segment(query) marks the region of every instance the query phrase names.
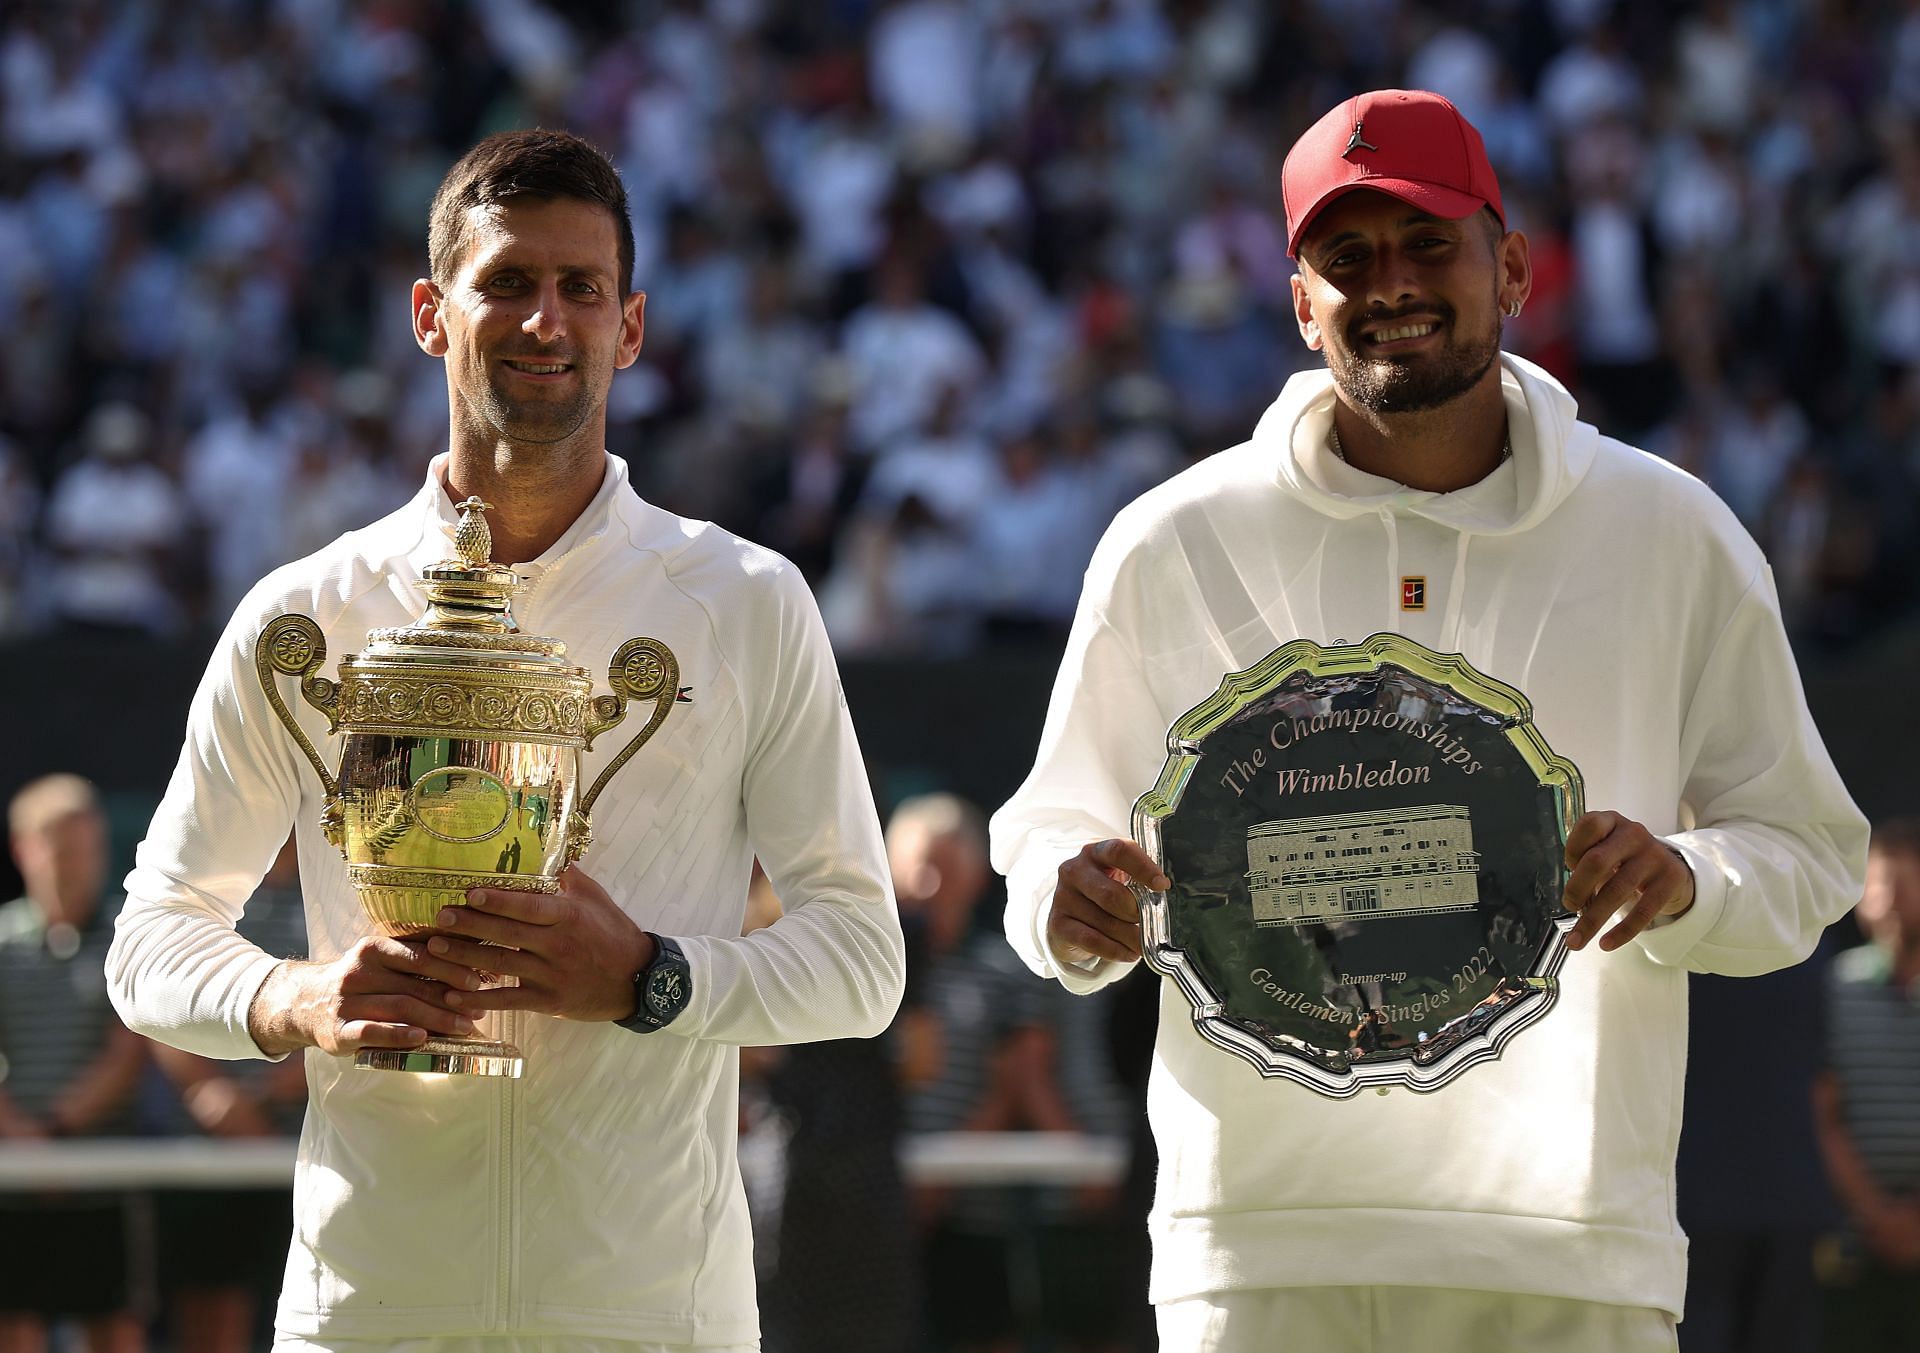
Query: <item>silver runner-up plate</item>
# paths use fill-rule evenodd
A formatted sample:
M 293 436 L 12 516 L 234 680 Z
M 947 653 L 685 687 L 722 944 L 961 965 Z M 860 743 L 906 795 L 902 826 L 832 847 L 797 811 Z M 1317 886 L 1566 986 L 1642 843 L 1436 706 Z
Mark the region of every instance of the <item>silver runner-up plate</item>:
M 1245 670 L 1228 673 L 1215 693 L 1173 723 L 1159 782 L 1134 805 L 1133 832 L 1171 881 L 1165 893 L 1140 888 L 1146 961 L 1182 988 L 1201 1036 L 1271 1077 L 1285 1077 L 1337 1099 L 1370 1087 L 1434 1091 L 1488 1058 L 1552 1008 L 1573 916 L 1561 906 L 1567 833 L 1584 809 L 1578 768 L 1548 748 L 1520 691 L 1402 636 L 1382 633 L 1355 645 L 1286 644 Z

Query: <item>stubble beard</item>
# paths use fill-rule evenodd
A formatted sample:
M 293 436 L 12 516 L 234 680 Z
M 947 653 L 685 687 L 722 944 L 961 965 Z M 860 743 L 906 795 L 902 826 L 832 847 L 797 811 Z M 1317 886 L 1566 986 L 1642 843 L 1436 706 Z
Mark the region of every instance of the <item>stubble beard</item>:
M 1456 314 L 1450 306 L 1427 306 L 1426 310 L 1437 315 L 1449 340 L 1438 354 L 1421 354 L 1404 359 L 1365 356 L 1365 341 L 1358 333 L 1359 324 L 1377 322 L 1378 316 L 1364 316 L 1351 326 L 1343 345 L 1327 344 L 1325 351 L 1327 364 L 1337 386 L 1354 406 L 1385 415 L 1419 412 L 1441 407 L 1475 387 L 1498 360 L 1503 325 L 1496 313 L 1492 330 L 1482 341 L 1461 340 L 1455 328 Z
M 461 401 L 477 425 L 473 432 L 484 432 L 486 436 L 524 445 L 557 445 L 579 433 L 600 404 L 593 394 L 592 374 L 583 369 L 580 352 L 568 357 L 553 357 L 553 361 L 571 361 L 580 382 L 564 399 L 518 399 L 504 390 L 507 377 L 487 369 L 473 393 L 462 393 Z M 541 361 L 541 357 L 524 357 L 523 361 Z
M 577 389 L 563 401 L 543 401 L 513 398 L 502 389 L 499 380 L 491 376 L 482 386 L 480 406 L 476 411 L 488 427 L 501 437 L 516 443 L 547 445 L 565 442 L 578 433 L 594 412 L 596 405 L 589 381 L 583 379 Z

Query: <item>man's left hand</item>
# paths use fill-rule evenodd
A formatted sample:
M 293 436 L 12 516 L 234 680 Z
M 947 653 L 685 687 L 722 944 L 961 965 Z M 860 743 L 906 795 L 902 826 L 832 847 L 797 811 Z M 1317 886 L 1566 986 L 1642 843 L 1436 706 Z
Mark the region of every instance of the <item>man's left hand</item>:
M 1601 951 L 1617 951 L 1660 916 L 1678 916 L 1692 906 L 1695 894 L 1692 871 L 1680 855 L 1641 824 L 1616 812 L 1604 811 L 1582 815 L 1568 835 L 1565 858 L 1571 873 L 1563 894 L 1563 905 L 1581 917 L 1566 939 L 1569 949 L 1582 950 L 1609 920 L 1624 909 L 1625 913 L 1599 941 Z
M 529 1010 L 580 1021 L 607 1021 L 630 1017 L 635 1009 L 634 976 L 651 962 L 655 943 L 610 897 L 603 888 L 575 866 L 560 875 L 560 891 L 551 894 L 478 888 L 468 891 L 468 906 L 444 908 L 437 919 L 440 932 L 425 941 L 429 953 L 481 972 L 511 975 L 519 984 L 448 993 L 448 1002 L 470 1015 L 489 1010 Z

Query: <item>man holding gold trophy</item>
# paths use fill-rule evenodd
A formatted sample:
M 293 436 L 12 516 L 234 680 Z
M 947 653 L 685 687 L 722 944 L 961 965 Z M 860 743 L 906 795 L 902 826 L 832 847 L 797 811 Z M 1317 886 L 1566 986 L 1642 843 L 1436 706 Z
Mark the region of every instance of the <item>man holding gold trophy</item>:
M 1579 422 L 1569 393 L 1539 367 L 1500 351 L 1502 320 L 1520 314 L 1531 285 L 1526 237 L 1510 229 L 1479 134 L 1439 95 L 1389 89 L 1342 102 L 1295 143 L 1282 171 L 1297 326 L 1328 369 L 1292 378 L 1251 436 L 1145 495 L 1118 515 L 1093 560 L 1031 777 L 993 820 L 994 862 L 1009 878 L 1008 937 L 1032 969 L 1080 993 L 1104 987 L 1144 958 L 1164 976 L 1149 1110 L 1160 1151 L 1151 1291 L 1166 1352 L 1317 1349 L 1486 1353 L 1673 1350 L 1687 1245 L 1675 1218 L 1673 1171 L 1684 1087 L 1687 971 L 1752 975 L 1799 961 L 1860 893 L 1867 833 L 1808 717 L 1765 558 L 1700 482 Z
M 452 442 L 406 507 L 265 578 L 239 607 L 192 704 L 183 756 L 138 855 L 109 965 L 116 1007 L 137 1032 L 215 1058 L 304 1056 L 312 1094 L 296 1172 L 295 1237 L 275 1322 L 287 1349 L 629 1350 L 758 1348 L 751 1233 L 736 1160 L 737 1046 L 876 1035 L 889 1024 L 903 986 L 904 953 L 876 814 L 824 631 L 798 571 L 765 549 L 642 502 L 604 446 L 607 390 L 641 347 L 644 296 L 630 288 L 634 245 L 623 187 L 601 153 L 566 133 L 533 130 L 489 137 L 452 168 L 433 202 L 430 275 L 412 288 L 415 337 L 447 366 Z M 233 925 L 291 827 L 297 840 L 313 962 L 284 962 L 239 938 Z M 746 938 L 739 934 L 756 857 L 787 907 L 782 919 Z

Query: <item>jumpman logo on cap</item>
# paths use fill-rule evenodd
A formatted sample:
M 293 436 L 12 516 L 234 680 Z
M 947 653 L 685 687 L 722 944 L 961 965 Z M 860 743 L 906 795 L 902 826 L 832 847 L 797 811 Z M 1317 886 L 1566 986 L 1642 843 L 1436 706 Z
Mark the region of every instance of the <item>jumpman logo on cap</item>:
M 1364 149 L 1378 151 L 1378 146 L 1364 140 L 1362 134 L 1364 121 L 1357 121 L 1349 141 L 1342 153 L 1342 158 L 1349 158 L 1358 149 Z

